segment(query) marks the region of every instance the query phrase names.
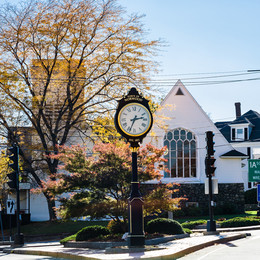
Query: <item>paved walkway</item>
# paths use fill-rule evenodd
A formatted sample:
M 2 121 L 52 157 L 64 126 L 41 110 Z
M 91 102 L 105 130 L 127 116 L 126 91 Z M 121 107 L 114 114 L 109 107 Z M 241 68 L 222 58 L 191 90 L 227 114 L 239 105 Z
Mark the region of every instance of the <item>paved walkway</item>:
M 128 260 L 139 259 L 151 259 L 155 260 L 170 259 L 176 259 L 184 255 L 195 251 L 208 246 L 213 245 L 217 243 L 223 243 L 237 239 L 246 237 L 246 232 L 225 232 L 218 235 L 204 235 L 201 233 L 196 233 L 189 237 L 172 241 L 167 243 L 159 244 L 156 248 L 156 250 L 136 252 L 133 250 L 132 252 L 124 253 L 117 253 L 107 254 L 105 250 L 96 249 L 80 248 L 65 248 L 58 242 L 52 242 L 30 243 L 26 244 L 22 247 L 18 248 L 5 248 L 3 252 L 11 253 L 35 255 L 41 255 L 50 256 L 58 258 L 77 259 L 87 259 L 92 260 L 96 259 L 109 260 L 111 259 L 116 260 L 123 260 L 130 259 Z

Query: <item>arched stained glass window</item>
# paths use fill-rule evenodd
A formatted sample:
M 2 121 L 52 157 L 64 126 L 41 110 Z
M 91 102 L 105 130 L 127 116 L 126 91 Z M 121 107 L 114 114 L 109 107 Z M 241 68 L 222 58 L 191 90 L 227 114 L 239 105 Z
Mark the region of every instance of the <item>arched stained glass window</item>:
M 196 177 L 196 140 L 195 135 L 191 132 L 185 129 L 178 128 L 170 131 L 165 134 L 164 139 L 164 146 L 167 146 L 168 152 L 164 158 L 168 160 L 165 165 L 168 170 L 165 170 L 164 177 L 177 178 L 187 178 Z

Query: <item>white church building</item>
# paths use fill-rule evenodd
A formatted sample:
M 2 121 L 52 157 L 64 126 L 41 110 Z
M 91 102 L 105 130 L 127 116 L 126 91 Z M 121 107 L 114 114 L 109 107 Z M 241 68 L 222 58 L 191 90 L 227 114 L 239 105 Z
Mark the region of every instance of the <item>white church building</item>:
M 206 208 L 208 203 L 208 196 L 205 195 L 204 186 L 207 179 L 205 172 L 206 140 L 206 136 L 205 132 L 210 131 L 214 132 L 214 151 L 215 164 L 216 170 L 213 178 L 218 184 L 218 194 L 214 196 L 217 206 L 223 207 L 234 206 L 237 212 L 243 212 L 244 202 L 244 190 L 247 180 L 243 179 L 241 164 L 242 160 L 246 160 L 248 156 L 234 149 L 221 133 L 209 117 L 203 110 L 180 80 L 179 80 L 161 103 L 161 109 L 156 112 L 154 124 L 151 132 L 152 134 L 145 139 L 144 144 L 149 142 L 158 147 L 167 146 L 168 150 L 164 157 L 169 160 L 165 165 L 169 171 L 163 171 L 162 183 L 179 183 L 179 195 L 188 197 L 188 204 L 195 205 Z M 162 122 L 159 125 L 156 121 Z

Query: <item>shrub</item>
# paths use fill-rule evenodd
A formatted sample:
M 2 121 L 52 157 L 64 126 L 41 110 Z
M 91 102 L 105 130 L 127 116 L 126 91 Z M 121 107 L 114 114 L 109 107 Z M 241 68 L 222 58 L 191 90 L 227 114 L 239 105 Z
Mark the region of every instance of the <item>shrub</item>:
M 127 225 L 126 223 L 122 221 L 118 222 L 118 221 L 111 220 L 108 224 L 108 226 L 107 227 L 112 234 L 122 234 L 126 232 L 127 230 Z
M 76 234 L 73 234 L 73 235 L 66 237 L 60 240 L 61 245 L 62 244 L 66 244 L 64 243 L 71 241 L 75 241 L 76 239 Z
M 253 188 L 255 189 L 252 189 L 245 191 L 244 196 L 245 194 L 245 204 L 257 204 L 257 189 Z
M 102 226 L 96 225 L 94 226 L 89 226 L 84 228 L 77 232 L 76 237 L 76 241 L 85 241 L 90 239 L 99 237 L 100 236 L 108 235 L 110 233 L 108 229 L 108 228 Z
M 184 211 L 180 208 L 176 208 L 172 210 L 173 217 L 176 218 L 185 216 L 185 215 Z
M 184 232 L 187 234 L 192 234 L 192 231 L 191 230 L 187 228 L 183 228 Z
M 200 207 L 194 206 L 189 206 L 184 208 L 183 209 L 183 210 L 186 216 L 201 216 L 202 214 L 202 209 Z
M 221 227 L 225 228 L 228 227 L 240 227 L 247 226 L 260 225 L 260 219 L 253 218 L 249 218 L 245 217 L 246 218 L 241 217 L 238 217 L 224 221 L 221 223 Z
M 237 213 L 237 209 L 235 205 L 228 203 L 226 203 L 222 205 L 218 205 L 215 209 L 214 212 L 216 215 L 229 214 L 235 214 Z
M 207 222 L 206 220 L 195 220 L 197 221 L 193 221 L 185 222 L 181 224 L 183 228 L 193 229 L 194 228 L 198 225 L 199 225 L 203 224 Z
M 155 233 L 157 232 L 163 234 L 183 234 L 185 233 L 182 227 L 179 222 L 176 221 L 171 219 L 162 218 L 158 218 L 153 220 L 152 220 L 147 223 L 147 232 L 150 233 Z

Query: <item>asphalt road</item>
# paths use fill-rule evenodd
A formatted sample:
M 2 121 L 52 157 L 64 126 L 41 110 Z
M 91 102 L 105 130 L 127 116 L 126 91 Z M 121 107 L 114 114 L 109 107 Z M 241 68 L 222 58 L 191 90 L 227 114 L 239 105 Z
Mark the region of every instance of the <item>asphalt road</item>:
M 246 238 L 228 242 L 228 243 L 211 246 L 190 254 L 178 259 L 183 260 L 246 260 L 244 259 L 252 260 L 256 260 L 260 259 L 260 230 L 256 230 L 254 231 L 248 231 L 248 233 L 251 233 L 251 236 L 246 237 Z

